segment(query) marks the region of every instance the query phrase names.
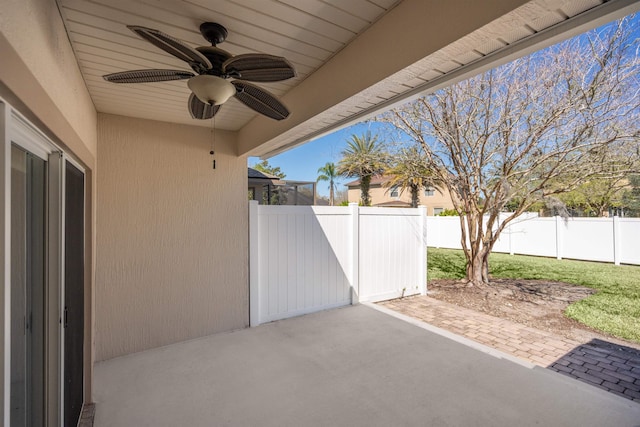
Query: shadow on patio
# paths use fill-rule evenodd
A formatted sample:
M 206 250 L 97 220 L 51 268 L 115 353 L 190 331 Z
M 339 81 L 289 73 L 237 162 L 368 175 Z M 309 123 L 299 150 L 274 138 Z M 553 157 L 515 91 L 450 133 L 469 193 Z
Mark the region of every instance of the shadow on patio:
M 529 425 L 636 426 L 640 417 L 640 405 L 538 367 L 530 368 L 485 353 L 363 305 L 358 305 L 275 322 L 254 328 L 230 332 L 121 357 L 96 364 L 95 373 L 96 426 L 187 426 L 236 425 L 244 426 L 385 425 L 460 425 L 525 426 Z
M 548 368 L 555 371 L 577 379 L 623 397 L 640 402 L 640 350 L 630 347 L 612 343 L 598 339 L 594 339 L 587 343 L 576 347 L 551 364 Z

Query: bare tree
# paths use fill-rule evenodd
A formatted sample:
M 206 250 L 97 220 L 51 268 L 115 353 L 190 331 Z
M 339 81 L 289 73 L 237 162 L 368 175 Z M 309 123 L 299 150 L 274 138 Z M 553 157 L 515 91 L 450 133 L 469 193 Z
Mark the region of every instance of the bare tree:
M 626 19 L 536 53 L 424 97 L 384 114 L 380 119 L 394 126 L 402 135 L 423 146 L 429 169 L 450 192 L 456 210 L 460 216 L 461 242 L 467 260 L 467 281 L 479 286 L 489 283 L 489 254 L 505 226 L 537 202 L 557 199 L 557 195 L 564 193 L 591 179 L 622 176 L 637 169 L 640 108 L 638 42 L 631 39 L 632 27 Z M 514 211 L 501 220 L 500 214 L 508 204 Z M 628 156 L 610 155 L 626 151 Z

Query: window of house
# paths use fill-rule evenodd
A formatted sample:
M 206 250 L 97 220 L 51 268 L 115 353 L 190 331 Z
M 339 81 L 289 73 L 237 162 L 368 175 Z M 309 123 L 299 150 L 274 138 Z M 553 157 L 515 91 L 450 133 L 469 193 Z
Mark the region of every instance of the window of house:
M 434 208 L 433 213 L 434 216 L 440 215 L 444 210 L 444 208 L 439 207 L 435 207 L 437 208 Z
M 436 191 L 432 188 L 427 187 L 426 189 L 425 187 L 425 196 L 434 196 L 435 192 Z
M 399 188 L 397 186 L 393 186 L 390 191 L 390 195 L 391 197 L 398 198 L 399 196 Z

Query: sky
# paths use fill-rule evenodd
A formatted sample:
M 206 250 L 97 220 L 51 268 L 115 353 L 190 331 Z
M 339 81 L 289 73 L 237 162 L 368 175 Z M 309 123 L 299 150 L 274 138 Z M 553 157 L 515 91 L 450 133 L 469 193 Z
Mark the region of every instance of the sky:
M 304 181 L 316 181 L 319 168 L 330 162 L 337 164 L 341 157 L 341 152 L 352 135 L 362 135 L 369 131 L 374 136 L 381 124 L 373 122 L 356 124 L 312 141 L 268 159 L 269 165 L 281 168 L 282 172 L 286 174 L 285 180 Z M 317 195 L 329 197 L 329 185 L 327 181 L 317 183 Z M 353 178 L 339 178 L 337 187 L 338 191 L 346 189 L 343 184 L 354 180 Z M 259 157 L 250 157 L 248 163 L 250 167 L 262 161 Z
M 356 124 L 310 142 L 268 159 L 270 166 L 280 167 L 282 172 L 286 174 L 286 180 L 305 181 L 316 181 L 319 168 L 330 162 L 337 164 L 341 157 L 341 153 L 352 135 L 363 135 L 369 130 L 373 136 L 383 125 L 375 122 L 365 122 Z M 328 182 L 322 181 L 317 184 L 317 194 L 328 198 L 329 190 Z M 632 32 L 640 34 L 640 12 L 632 16 L 631 27 L 636 29 Z M 340 178 L 337 187 L 338 191 L 347 189 L 343 184 L 353 180 L 349 178 Z M 250 167 L 261 161 L 258 157 L 250 157 L 247 162 Z

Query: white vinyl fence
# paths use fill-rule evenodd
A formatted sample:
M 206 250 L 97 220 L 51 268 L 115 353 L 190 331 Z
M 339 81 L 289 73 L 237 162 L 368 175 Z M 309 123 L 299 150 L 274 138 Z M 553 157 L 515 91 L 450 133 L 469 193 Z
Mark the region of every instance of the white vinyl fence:
M 252 326 L 271 321 L 364 301 L 378 301 L 406 295 L 426 292 L 426 212 L 424 208 L 412 209 L 365 208 L 352 204 L 346 207 L 300 206 L 268 206 L 252 201 L 249 208 L 250 248 L 250 322 Z
M 494 247 L 494 252 L 563 258 L 582 260 L 608 262 L 640 265 L 640 218 L 567 218 L 556 217 L 546 218 L 526 216 L 515 220 L 504 229 Z M 427 246 L 461 249 L 461 233 L 459 217 L 437 217 L 427 217 L 427 226 L 429 230 L 427 237 Z

